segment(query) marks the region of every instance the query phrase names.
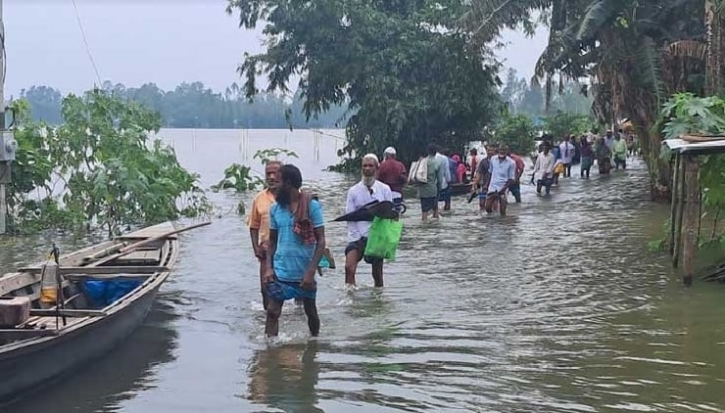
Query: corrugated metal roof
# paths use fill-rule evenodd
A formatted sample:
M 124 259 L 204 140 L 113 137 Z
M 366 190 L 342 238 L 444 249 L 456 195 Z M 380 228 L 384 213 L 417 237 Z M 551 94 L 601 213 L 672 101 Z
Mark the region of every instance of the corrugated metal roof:
M 689 152 L 696 152 L 701 154 L 714 153 L 720 153 L 725 152 L 725 139 L 700 142 L 692 142 L 681 139 L 668 139 L 661 142 L 671 150 L 682 153 Z

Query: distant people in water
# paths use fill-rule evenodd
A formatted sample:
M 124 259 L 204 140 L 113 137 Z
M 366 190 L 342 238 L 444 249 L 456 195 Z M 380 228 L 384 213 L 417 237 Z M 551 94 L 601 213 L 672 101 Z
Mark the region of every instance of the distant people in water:
M 489 178 L 490 162 L 494 151 L 492 146 L 488 146 L 486 149 L 486 156 L 481 158 L 478 162 L 476 172 L 475 170 L 473 181 L 472 179 L 473 184 L 471 188 L 471 192 L 478 192 L 479 204 L 479 211 L 484 211 L 485 208 L 487 192 L 484 187 Z
M 426 162 L 427 170 L 427 182 L 423 184 L 417 184 L 418 197 L 420 201 L 423 222 L 427 222 L 430 215 L 435 219 L 439 219 L 438 209 L 439 189 L 444 185 L 445 181 L 444 175 L 441 171 L 444 164 L 437 159 L 437 149 L 435 145 L 429 145 L 427 149 L 427 156 L 420 159 L 420 162 Z
M 521 177 L 525 170 L 525 161 L 521 156 L 514 154 L 509 148 L 508 155 L 515 163 L 516 167 L 516 175 L 515 182 L 509 187 L 509 191 L 514 197 L 516 203 L 521 203 L 521 187 L 520 183 Z
M 500 215 L 506 215 L 507 205 L 507 192 L 510 186 L 515 183 L 516 177 L 516 164 L 508 155 L 509 151 L 507 145 L 500 145 L 497 151 L 497 155 L 490 160 L 489 173 L 488 180 L 484 186 L 486 193 L 485 209 L 488 214 L 493 213 L 494 202 L 498 201 Z
M 571 178 L 571 169 L 576 149 L 574 145 L 570 142 L 571 138 L 567 135 L 559 146 L 559 152 L 561 155 L 561 162 L 563 166 L 563 174 L 564 178 Z
M 377 179 L 381 182 L 389 186 L 392 192 L 393 202 L 397 210 L 400 211 L 402 207 L 403 200 L 403 196 L 402 192 L 407 180 L 407 171 L 405 165 L 397 159 L 397 153 L 394 147 L 389 147 L 384 150 L 384 161 L 380 165 L 377 171 Z
M 582 136 L 580 140 L 581 151 L 581 155 L 580 178 L 590 178 L 590 171 L 593 164 L 594 156 L 592 146 L 587 137 L 588 136 Z
M 312 336 L 319 335 L 320 322 L 316 306 L 316 296 L 317 288 L 315 274 L 325 249 L 325 238 L 323 214 L 322 208 L 318 201 L 311 199 L 310 195 L 301 191 L 302 177 L 298 168 L 293 165 L 283 165 L 278 172 L 278 185 L 276 195 L 276 203 L 270 208 L 270 221 L 269 246 L 267 252 L 266 267 L 263 280 L 268 298 L 265 332 L 268 337 L 278 336 L 279 321 L 284 301 L 297 298 L 302 299 L 304 310 L 307 316 L 309 329 Z
M 541 194 L 542 189 L 545 189 L 546 195 L 549 195 L 553 181 L 553 175 L 556 161 L 553 154 L 551 152 L 551 144 L 547 141 L 541 144 L 541 149 L 538 155 L 534 166 L 533 177 L 535 181 L 537 194 Z
M 617 134 L 614 139 L 615 141 L 612 149 L 614 162 L 615 166 L 615 170 L 619 170 L 620 165 L 624 171 L 626 168 L 627 152 L 628 150 L 627 145 L 621 134 Z

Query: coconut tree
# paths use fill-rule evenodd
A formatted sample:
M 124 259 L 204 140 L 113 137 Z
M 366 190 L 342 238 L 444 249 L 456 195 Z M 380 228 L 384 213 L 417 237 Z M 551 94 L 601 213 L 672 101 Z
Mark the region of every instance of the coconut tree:
M 587 93 L 594 95 L 593 112 L 604 123 L 615 124 L 617 120 L 626 117 L 631 120 L 639 137 L 652 177 L 653 196 L 666 195 L 670 178 L 668 163 L 659 160 L 660 137 L 658 125 L 659 109 L 669 95 L 676 91 L 703 92 L 705 26 L 703 18 L 705 0 L 561 0 L 540 1 L 473 0 L 471 16 L 486 17 L 488 22 L 507 27 L 516 27 L 515 12 L 523 10 L 518 21 L 525 26 L 531 23 L 531 11 L 543 10 L 544 21 L 549 27 L 549 41 L 536 66 L 535 80 L 544 83 L 548 102 L 558 82 L 560 90 L 566 79 L 588 79 Z M 490 36 L 498 33 L 495 28 L 481 29 L 469 20 L 468 25 Z M 722 0 L 707 0 L 715 4 L 711 9 L 717 11 Z M 722 71 L 722 64 L 712 64 L 717 67 Z

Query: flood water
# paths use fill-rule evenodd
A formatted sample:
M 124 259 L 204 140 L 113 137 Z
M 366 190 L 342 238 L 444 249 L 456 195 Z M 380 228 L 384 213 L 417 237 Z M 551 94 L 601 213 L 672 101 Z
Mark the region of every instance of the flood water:
M 322 325 L 320 339 L 308 340 L 304 312 L 289 303 L 283 310 L 279 342 L 268 344 L 263 335 L 264 316 L 259 293 L 257 268 L 244 220 L 231 212 L 239 197 L 231 194 L 211 194 L 219 209 L 212 225 L 183 235 L 180 262 L 161 292 L 147 322 L 114 352 L 33 397 L 8 408 L 10 413 L 53 412 L 294 412 L 606 412 L 613 411 L 668 412 L 725 411 L 725 291 L 718 284 L 698 283 L 686 290 L 664 256 L 647 251 L 647 242 L 660 236 L 669 207 L 648 203 L 644 165 L 636 162 L 630 170 L 588 180 L 564 179 L 550 198 L 537 198 L 532 186 L 523 186 L 523 204 L 509 206 L 509 217 L 478 217 L 475 204 L 457 196 L 452 212 L 438 223 L 421 225 L 415 200 L 410 200 L 397 262 L 385 266 L 385 289 L 373 289 L 369 265 L 360 265 L 357 291 L 345 292 L 343 263 L 346 232 L 344 223 L 327 223 L 326 234 L 339 268 L 327 271 L 319 283 L 318 304 Z M 245 139 L 240 131 L 169 131 L 161 134 L 174 144 L 182 164 L 201 175 L 206 186 L 220 180 L 224 168 L 261 148 L 286 146 L 298 153 L 305 184 L 318 190 L 328 221 L 343 212 L 347 187 L 356 179 L 321 171 L 335 160 L 340 141 L 326 135 L 315 144 L 310 132 L 250 131 Z M 15 265 L 37 260 L 49 240 L 9 244 L 5 240 L 0 265 Z

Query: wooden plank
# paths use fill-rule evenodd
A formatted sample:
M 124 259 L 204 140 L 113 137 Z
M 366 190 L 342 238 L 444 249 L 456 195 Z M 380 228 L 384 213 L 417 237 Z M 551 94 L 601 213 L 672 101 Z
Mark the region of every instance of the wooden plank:
M 40 278 L 40 274 L 22 273 L 18 272 L 16 273 L 9 273 L 0 278 L 0 296 L 4 296 L 16 290 L 21 289 L 39 282 Z
M 175 231 L 176 227 L 170 222 L 166 222 L 159 224 L 145 228 L 126 234 L 115 237 L 115 239 L 137 239 L 154 238 L 169 232 Z M 176 234 L 171 234 L 165 238 L 176 238 L 179 236 Z
M 668 250 L 671 258 L 674 258 L 676 245 L 675 236 L 675 230 L 677 213 L 678 193 L 677 189 L 681 178 L 679 175 L 681 159 L 681 155 L 677 152 L 675 159 L 673 170 L 673 176 L 671 188 L 671 197 L 670 226 L 667 241 Z
M 673 189 L 677 192 L 677 201 L 675 217 L 675 223 L 673 261 L 672 263 L 674 268 L 678 268 L 682 250 L 682 235 L 683 215 L 685 199 L 685 163 L 681 158 L 679 165 L 679 172 L 678 187 Z
M 65 276 L 65 278 L 73 281 L 90 280 L 135 280 L 144 281 L 153 275 L 149 274 L 149 275 L 136 274 L 70 274 Z
M 55 317 L 56 315 L 70 317 L 102 317 L 107 315 L 107 313 L 101 310 L 94 310 L 72 309 L 65 309 L 58 311 L 54 309 L 30 309 L 30 316 Z
M 80 267 L 60 267 L 59 272 L 63 275 L 74 274 L 152 274 L 158 272 L 165 272 L 171 270 L 167 267 L 163 266 L 82 266 Z M 18 270 L 25 273 L 38 274 L 42 271 L 42 267 L 25 267 Z
M 687 154 L 684 156 L 685 170 L 684 178 L 685 186 L 685 204 L 683 212 L 682 229 L 683 233 L 682 248 L 682 280 L 684 285 L 688 286 L 692 284 L 696 268 L 695 260 L 697 255 L 699 227 L 700 207 L 700 197 L 701 191 L 699 179 L 699 165 L 697 156 Z
M 14 340 L 34 338 L 41 337 L 53 336 L 58 334 L 58 331 L 54 329 L 0 329 L 0 340 Z

